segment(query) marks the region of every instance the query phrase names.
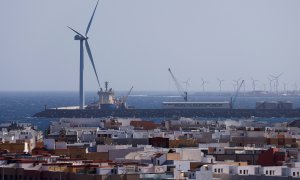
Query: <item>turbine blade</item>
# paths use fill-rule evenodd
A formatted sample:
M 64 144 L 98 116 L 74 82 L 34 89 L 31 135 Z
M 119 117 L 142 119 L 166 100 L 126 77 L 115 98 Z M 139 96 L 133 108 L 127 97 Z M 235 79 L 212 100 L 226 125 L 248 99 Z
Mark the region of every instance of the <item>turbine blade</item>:
M 68 26 L 67 27 L 77 34 L 83 37 L 84 37 L 84 36 L 72 28 Z
M 93 59 L 92 54 L 90 48 L 90 47 L 87 40 L 85 40 L 85 44 L 88 56 L 89 56 L 91 62 L 96 76 L 99 87 L 100 89 L 100 84 L 98 76 L 95 65 Z
M 88 33 L 93 19 L 94 15 L 98 5 L 99 1 L 100 0 L 98 0 L 92 15 L 86 30 L 85 36 L 87 36 Z

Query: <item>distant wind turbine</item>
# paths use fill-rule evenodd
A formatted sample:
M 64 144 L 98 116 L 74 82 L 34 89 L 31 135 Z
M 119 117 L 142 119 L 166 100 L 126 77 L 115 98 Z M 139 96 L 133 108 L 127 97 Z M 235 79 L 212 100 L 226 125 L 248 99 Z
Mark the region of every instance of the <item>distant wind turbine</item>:
M 274 75 L 269 75 L 274 78 L 275 82 L 276 94 L 279 95 L 278 92 L 279 94 L 278 90 L 279 84 L 279 77 L 281 77 L 283 73 L 280 74 L 276 76 Z
M 269 83 L 269 93 L 272 93 L 273 88 L 271 87 L 273 86 L 272 83 L 272 82 L 275 80 L 268 77 Z
M 217 78 L 217 79 L 219 83 L 219 92 L 221 96 L 222 88 L 222 83 L 225 81 L 222 79 Z
M 238 89 L 239 84 L 239 81 L 242 79 L 240 78 L 236 80 L 233 80 L 234 85 L 233 83 L 233 86 L 235 92 L 237 87 Z
M 298 84 L 296 83 L 294 83 L 294 91 L 297 92 L 298 90 Z
M 286 93 L 287 95 L 288 91 L 287 88 L 288 90 L 288 84 L 287 83 L 283 83 L 284 87 L 284 93 Z
M 242 83 L 243 88 L 244 96 L 246 95 L 246 85 L 245 80 L 243 84 Z
M 263 89 L 265 93 L 267 90 L 267 84 L 265 83 L 263 83 Z
M 83 109 L 85 104 L 84 95 L 84 77 L 83 79 L 84 73 L 84 52 L 83 43 L 85 43 L 86 50 L 93 67 L 95 75 L 96 75 L 97 81 L 100 90 L 100 84 L 94 61 L 92 55 L 88 41 L 88 33 L 92 23 L 93 18 L 99 2 L 99 0 L 98 0 L 93 12 L 92 16 L 91 16 L 90 20 L 86 29 L 85 35 L 80 34 L 79 32 L 68 26 L 69 30 L 70 29 L 77 34 L 74 36 L 74 40 L 79 40 L 80 42 L 80 78 L 79 93 L 79 97 L 80 101 L 79 103 L 80 109 Z
M 190 86 L 190 78 L 189 78 L 185 81 L 183 81 L 183 85 L 184 83 L 185 85 L 186 92 L 188 90 L 188 86 Z
M 256 80 L 252 78 L 251 77 L 252 81 L 252 84 L 253 92 L 257 91 L 256 90 L 256 82 L 258 82 L 258 80 Z
M 201 77 L 202 84 L 201 84 L 203 92 L 205 92 L 205 85 L 208 84 L 208 81 L 206 81 L 202 78 Z

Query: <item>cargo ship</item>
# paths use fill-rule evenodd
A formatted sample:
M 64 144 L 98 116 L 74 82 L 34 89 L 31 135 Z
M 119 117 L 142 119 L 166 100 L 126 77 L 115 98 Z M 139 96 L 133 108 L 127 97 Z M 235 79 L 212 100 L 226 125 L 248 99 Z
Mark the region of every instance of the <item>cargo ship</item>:
M 300 109 L 294 109 L 292 102 L 279 102 L 273 101 L 269 102 L 265 101 L 256 102 L 256 109 L 240 109 L 234 108 L 234 104 L 237 94 L 230 99 L 230 101 L 218 102 L 191 102 L 187 101 L 175 102 L 162 102 L 162 107 L 154 109 L 143 109 L 135 108 L 126 104 L 127 99 L 131 92 L 133 87 L 130 90 L 125 96 L 119 98 L 115 98 L 115 94 L 113 89 L 108 87 L 108 82 L 105 82 L 105 88 L 97 92 L 99 97 L 98 101 L 86 106 L 82 109 L 78 106 L 54 108 L 46 108 L 41 112 L 36 113 L 33 117 L 58 118 L 90 118 L 113 117 L 126 117 L 130 118 L 134 117 L 139 118 L 164 118 L 187 117 L 222 118 L 250 118 L 254 117 L 271 118 L 275 117 L 278 118 L 300 118 Z

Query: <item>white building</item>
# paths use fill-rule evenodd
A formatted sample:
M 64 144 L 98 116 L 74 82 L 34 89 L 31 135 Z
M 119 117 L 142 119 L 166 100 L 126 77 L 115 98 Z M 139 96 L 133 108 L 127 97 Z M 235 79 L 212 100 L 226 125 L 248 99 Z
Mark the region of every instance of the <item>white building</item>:
M 264 166 L 266 167 L 262 167 L 261 170 L 261 174 L 267 176 L 288 176 L 289 174 L 289 169 L 285 166 Z

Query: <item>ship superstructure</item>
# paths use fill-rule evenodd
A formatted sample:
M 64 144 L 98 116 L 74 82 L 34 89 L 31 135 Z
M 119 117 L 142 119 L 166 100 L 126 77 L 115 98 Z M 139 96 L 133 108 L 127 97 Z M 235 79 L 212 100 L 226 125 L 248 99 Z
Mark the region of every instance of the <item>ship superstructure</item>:
M 101 87 L 100 91 L 98 91 L 99 101 L 100 109 L 104 109 L 113 110 L 118 108 L 118 104 L 116 99 L 114 97 L 115 94 L 112 88 L 108 88 L 108 81 L 105 82 L 105 87 L 104 91 Z
M 113 89 L 108 87 L 109 83 L 107 80 L 105 83 L 105 88 L 100 88 L 100 89 L 97 93 L 99 98 L 98 101 L 96 101 L 90 104 L 85 108 L 88 109 L 95 109 L 108 110 L 127 109 L 127 107 L 126 102 L 133 88 L 133 86 L 126 95 L 120 98 L 115 98 L 115 93 Z

